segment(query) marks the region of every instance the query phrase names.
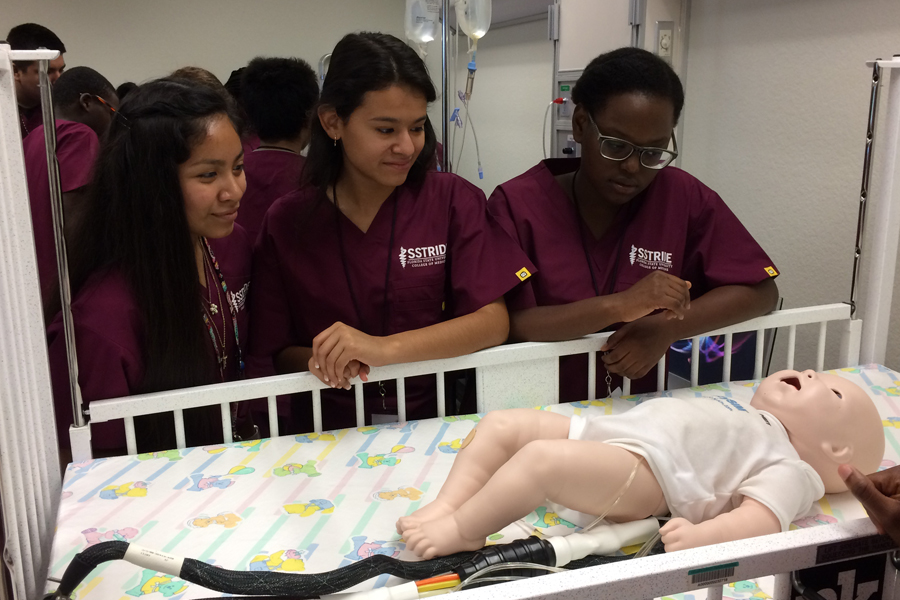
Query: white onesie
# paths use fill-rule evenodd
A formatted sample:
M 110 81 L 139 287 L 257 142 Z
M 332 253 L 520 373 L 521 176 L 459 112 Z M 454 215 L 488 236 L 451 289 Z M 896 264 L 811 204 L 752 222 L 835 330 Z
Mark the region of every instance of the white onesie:
M 602 441 L 644 457 L 659 483 L 671 513 L 696 524 L 738 507 L 744 496 L 757 500 L 773 511 L 785 532 L 793 520 L 805 514 L 824 493 L 824 484 L 812 467 L 800 459 L 781 423 L 772 415 L 729 397 L 713 396 L 686 399 L 666 398 L 649 400 L 622 414 L 591 417 L 572 416 L 568 438 Z M 568 512 L 580 526 L 584 521 L 567 510 L 559 515 L 566 520 Z

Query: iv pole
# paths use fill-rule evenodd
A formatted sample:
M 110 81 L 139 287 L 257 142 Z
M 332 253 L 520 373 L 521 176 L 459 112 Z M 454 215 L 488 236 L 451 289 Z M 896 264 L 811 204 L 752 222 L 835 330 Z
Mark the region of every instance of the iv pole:
M 449 68 L 448 35 L 449 31 L 448 22 L 448 18 L 451 5 L 451 0 L 442 0 L 441 25 L 441 48 L 442 70 L 442 89 L 441 98 L 442 106 L 441 141 L 443 148 L 440 168 L 444 172 L 450 172 L 452 167 L 450 157 L 453 149 L 448 147 L 450 104 L 450 98 L 448 94 L 449 87 Z
M 894 187 L 898 145 L 900 141 L 900 54 L 889 60 L 867 61 L 866 66 L 873 68 L 865 149 L 851 292 L 851 316 L 857 322 L 862 318 L 862 339 L 859 360 L 861 364 L 884 363 L 891 312 L 892 296 L 898 249 L 898 231 L 900 227 L 900 199 L 895 198 Z M 879 89 L 884 72 L 897 68 L 892 72 L 888 89 L 887 112 L 881 134 L 886 136 L 884 161 L 880 161 L 871 177 Z M 857 304 L 861 259 L 867 209 L 872 211 L 872 232 L 871 257 L 868 262 L 866 282 L 861 301 Z

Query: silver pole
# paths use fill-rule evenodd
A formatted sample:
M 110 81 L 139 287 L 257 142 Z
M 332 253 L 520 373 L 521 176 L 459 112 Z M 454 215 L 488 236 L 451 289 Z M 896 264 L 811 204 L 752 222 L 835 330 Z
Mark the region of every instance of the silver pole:
M 858 220 L 854 258 L 850 298 L 851 318 L 856 318 L 858 286 L 865 222 L 867 203 L 869 191 L 869 181 L 873 155 L 876 120 L 880 86 L 881 68 L 878 63 L 880 59 L 876 59 L 873 69 L 870 98 L 870 103 L 864 157 L 862 181 L 859 203 Z
M 74 423 L 78 427 L 82 427 L 86 424 L 82 410 L 82 398 L 78 378 L 78 369 L 73 320 L 71 310 L 71 294 L 64 231 L 64 216 L 59 169 L 56 154 L 57 145 L 54 110 L 52 99 L 51 86 L 48 74 L 49 60 L 39 60 L 40 88 L 46 152 L 52 213 L 53 228 L 55 241 L 62 315 L 69 371 L 69 381 Z
M 448 131 L 449 116 L 450 116 L 449 78 L 448 25 L 449 12 L 451 4 L 451 0 L 443 0 L 441 27 L 441 47 L 442 69 L 442 121 L 441 125 L 443 152 L 442 153 L 441 170 L 445 172 L 450 172 L 452 167 L 450 157 L 453 149 L 448 147 L 449 136 Z

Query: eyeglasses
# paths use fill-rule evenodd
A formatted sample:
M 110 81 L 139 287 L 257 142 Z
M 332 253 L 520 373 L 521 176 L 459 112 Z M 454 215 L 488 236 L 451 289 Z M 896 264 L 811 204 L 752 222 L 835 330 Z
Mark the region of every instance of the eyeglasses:
M 670 164 L 678 155 L 677 143 L 673 133 L 672 138 L 673 150 L 650 147 L 642 147 L 618 138 L 602 135 L 599 130 L 590 113 L 586 111 L 589 119 L 597 132 L 601 156 L 609 160 L 618 161 L 623 161 L 629 158 L 635 151 L 639 152 L 640 163 L 643 167 L 654 170 L 662 169 Z
M 100 96 L 95 94 L 91 94 L 90 96 L 97 100 L 103 105 L 111 112 L 113 116 L 117 115 L 118 111 Z

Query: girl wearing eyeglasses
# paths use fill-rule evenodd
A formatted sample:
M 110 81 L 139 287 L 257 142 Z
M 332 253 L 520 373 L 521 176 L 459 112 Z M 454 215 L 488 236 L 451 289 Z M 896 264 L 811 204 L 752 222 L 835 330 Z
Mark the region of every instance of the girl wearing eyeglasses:
M 489 201 L 489 209 L 519 242 L 540 273 L 508 297 L 511 339 L 522 341 L 552 341 L 570 339 L 621 324 L 607 342 L 596 374 L 600 396 L 607 396 L 606 373 L 614 376 L 609 388 L 617 387 L 622 375 L 636 380 L 649 374 L 674 341 L 770 312 L 777 302 L 776 269 L 772 261 L 717 194 L 694 177 L 670 164 L 678 154 L 673 132 L 684 104 L 683 88 L 675 72 L 663 60 L 640 48 L 623 48 L 601 55 L 590 62 L 573 89 L 573 136 L 583 149 L 581 158 L 549 159 L 496 188 Z M 562 400 L 577 400 L 586 397 L 585 357 L 561 360 Z M 635 382 L 632 391 L 655 389 L 655 377 L 647 377 L 647 382 Z

